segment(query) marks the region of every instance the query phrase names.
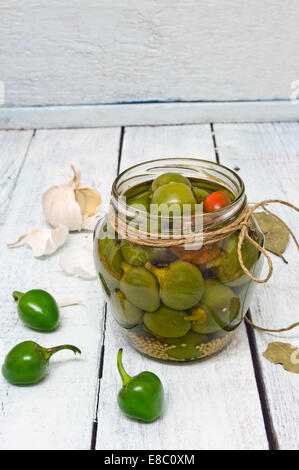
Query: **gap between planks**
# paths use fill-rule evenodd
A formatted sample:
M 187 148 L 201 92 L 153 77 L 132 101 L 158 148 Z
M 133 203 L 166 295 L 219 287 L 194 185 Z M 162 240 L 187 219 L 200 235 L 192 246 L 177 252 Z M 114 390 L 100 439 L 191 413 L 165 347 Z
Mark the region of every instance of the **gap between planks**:
M 299 147 L 298 132 L 298 123 L 235 124 L 215 125 L 218 151 L 223 164 L 232 167 L 239 166 L 240 175 L 245 181 L 248 197 L 255 201 L 275 197 L 292 202 L 298 201 L 298 187 L 297 183 Z M 297 404 L 298 396 L 298 382 L 296 378 L 279 367 L 271 365 L 262 356 L 268 342 L 277 340 L 294 342 L 298 340 L 298 331 L 280 335 L 261 333 L 251 329 L 249 333 L 252 338 L 251 345 L 253 353 L 253 360 L 258 380 L 262 387 L 262 397 L 266 398 L 262 404 L 270 448 L 287 449 L 298 449 L 298 422 L 299 417 Z M 297 313 L 296 309 L 298 294 L 296 279 L 298 279 L 298 264 L 293 262 L 298 253 L 295 245 L 290 242 L 287 254 L 292 262 L 285 266 L 278 258 L 272 257 L 274 268 L 274 275 L 269 283 L 261 287 L 257 286 L 256 293 L 251 302 L 251 309 L 255 322 L 261 325 L 279 329 L 282 322 L 287 325 L 297 320 Z M 292 213 L 276 205 L 274 209 L 293 229 L 298 228 L 298 220 Z
M 102 378 L 104 365 L 105 347 L 106 328 L 107 322 L 107 302 L 105 302 L 103 312 L 103 320 L 102 337 L 102 341 L 100 349 L 100 356 L 98 374 L 98 381 L 96 394 L 95 407 L 94 420 L 92 426 L 91 443 L 90 450 L 95 450 L 96 448 L 97 437 L 98 425 L 98 416 L 100 396 L 101 386 L 101 380 Z M 121 162 L 122 151 L 125 131 L 125 127 L 121 127 L 120 137 L 119 142 L 118 156 L 117 171 L 117 176 L 119 175 Z
M 100 390 L 101 382 L 103 371 L 104 364 L 105 344 L 106 323 L 107 321 L 107 304 L 105 301 L 103 312 L 102 340 L 99 353 L 98 381 L 97 386 L 95 403 L 94 420 L 92 426 L 91 441 L 90 450 L 95 450 L 97 436 L 98 424 L 98 412 L 99 406 Z
M 266 392 L 262 374 L 260 366 L 256 342 L 252 331 L 252 327 L 244 321 L 253 364 L 254 372 L 263 416 L 265 428 L 269 446 L 269 450 L 277 450 L 278 446 L 277 441 L 274 430 L 271 416 L 267 400 Z M 214 129 L 214 124 L 210 123 L 215 155 L 217 163 L 221 164 L 221 160 L 218 151 L 216 133 Z M 248 309 L 247 315 L 251 318 L 250 309 Z
M 277 437 L 274 430 L 273 422 L 267 397 L 265 384 L 263 378 L 256 342 L 253 330 L 251 326 L 245 322 L 246 330 L 247 335 L 252 358 L 256 381 L 259 394 L 265 427 L 268 441 L 269 445 L 269 450 L 278 450 L 278 444 Z M 250 309 L 249 308 L 247 315 L 251 321 L 252 319 Z

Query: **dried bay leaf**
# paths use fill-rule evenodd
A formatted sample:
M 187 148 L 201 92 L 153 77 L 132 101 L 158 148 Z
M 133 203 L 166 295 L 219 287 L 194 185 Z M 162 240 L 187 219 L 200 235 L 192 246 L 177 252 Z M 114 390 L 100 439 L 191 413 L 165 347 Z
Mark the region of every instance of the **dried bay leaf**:
M 263 355 L 266 359 L 275 364 L 282 364 L 285 370 L 295 373 L 299 374 L 299 348 L 288 343 L 278 342 L 269 343 L 267 348 Z
M 287 262 L 282 255 L 286 249 L 289 239 L 289 231 L 281 221 L 273 215 L 265 212 L 259 212 L 253 214 L 258 223 L 261 229 L 265 236 L 265 248 L 269 251 L 279 256 L 286 262 Z

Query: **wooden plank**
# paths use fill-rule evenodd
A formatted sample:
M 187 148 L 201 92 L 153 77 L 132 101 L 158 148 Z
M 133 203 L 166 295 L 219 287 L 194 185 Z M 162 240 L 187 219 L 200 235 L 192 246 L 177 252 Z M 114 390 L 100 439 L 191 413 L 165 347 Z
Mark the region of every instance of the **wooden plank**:
M 28 131 L 0 131 L 0 146 L 1 150 L 0 159 L 0 199 L 1 203 L 0 208 L 0 227 L 4 222 L 8 212 L 8 208 L 20 169 L 25 159 L 27 150 L 33 135 L 33 130 Z
M 175 157 L 185 157 L 215 160 L 215 154 L 209 125 L 203 125 L 197 126 L 188 125 L 184 126 L 146 127 L 125 128 L 120 168 L 120 172 L 129 167 L 138 163 L 160 158 Z
M 6 86 L 6 101 L 8 106 L 77 103 L 89 103 L 150 100 L 213 100 L 289 98 L 291 82 L 298 79 L 298 24 L 299 8 L 297 0 L 282 0 L 239 2 L 234 0 L 201 2 L 196 0 L 172 1 L 157 1 L 141 0 L 137 2 L 117 0 L 53 0 L 47 3 L 36 0 L 11 0 L 1 4 L 0 8 L 2 23 L 0 34 L 1 53 L 0 58 L 1 79 Z
M 290 100 L 275 101 L 239 102 L 176 102 L 168 103 L 106 104 L 62 106 L 0 107 L 0 128 L 7 129 L 27 129 L 36 128 L 40 129 L 59 128 L 73 128 L 111 126 L 169 125 L 178 124 L 195 124 L 215 122 L 258 122 L 281 121 L 299 121 L 299 106 L 295 106 Z
M 15 344 L 27 339 L 34 340 L 46 347 L 67 343 L 75 344 L 82 349 L 82 356 L 75 358 L 65 350 L 51 360 L 51 372 L 43 382 L 31 387 L 14 387 L 0 379 L 0 448 L 6 449 L 90 449 L 92 426 L 97 389 L 97 380 L 104 300 L 97 281 L 86 281 L 63 275 L 58 264 L 59 255 L 68 247 L 92 244 L 92 233 L 71 234 L 65 246 L 58 252 L 45 259 L 34 259 L 28 247 L 21 247 L 9 250 L 5 248 L 4 244 L 33 229 L 47 226 L 42 213 L 41 200 L 42 192 L 50 186 L 64 182 L 64 178 L 57 172 L 62 168 L 68 170 L 70 164 L 75 163 L 82 171 L 82 181 L 99 189 L 105 201 L 109 199 L 110 188 L 117 171 L 120 128 L 101 129 L 37 131 L 16 186 L 6 223 L 1 230 L 2 249 L 0 255 L 2 270 L 0 295 L 1 299 L 0 360 L 2 364 L 5 355 Z M 58 329 L 49 334 L 33 331 L 25 327 L 18 319 L 15 306 L 10 293 L 16 289 L 25 291 L 31 288 L 42 288 L 50 291 L 57 299 L 72 295 L 79 296 L 84 302 L 84 306 L 69 307 L 62 310 L 62 322 Z
M 283 199 L 298 205 L 299 147 L 299 126 L 297 122 L 288 124 L 224 125 L 215 125 L 215 133 L 219 156 L 222 164 L 240 168 L 239 173 L 245 183 L 249 201 L 258 201 L 271 198 Z M 268 405 L 278 446 L 282 449 L 298 449 L 299 437 L 299 409 L 298 405 L 299 389 L 299 377 L 286 371 L 282 367 L 273 365 L 262 356 L 269 342 L 276 341 L 284 341 L 299 346 L 298 328 L 287 333 L 269 334 L 255 331 L 258 358 L 260 365 L 267 397 Z M 270 328 L 280 328 L 288 325 L 298 320 L 298 305 L 299 299 L 298 280 L 299 274 L 298 251 L 291 240 L 284 257 L 290 262 L 286 265 L 279 258 L 272 256 L 274 271 L 272 278 L 267 284 L 257 286 L 255 298 L 252 303 L 251 310 L 253 320 L 259 325 Z M 299 230 L 299 221 L 296 212 L 276 204 L 268 208 L 281 216 L 298 236 Z
M 118 327 L 112 319 L 111 312 L 108 312 L 105 347 L 106 348 L 98 416 L 98 423 L 97 449 L 267 449 L 268 445 L 263 420 L 246 333 L 242 325 L 232 343 L 221 354 L 196 364 L 175 365 L 164 364 L 147 359 L 128 346 Z M 122 169 L 139 161 L 144 161 L 163 156 L 177 156 L 204 157 L 209 160 L 215 161 L 212 138 L 209 126 L 181 126 L 183 127 L 143 128 L 134 128 L 126 129 L 124 140 L 121 164 Z M 127 419 L 118 409 L 116 395 L 121 385 L 116 366 L 116 355 L 119 347 L 124 347 L 124 362 L 130 375 L 134 375 L 143 370 L 152 370 L 163 380 L 166 392 L 166 409 L 163 417 L 154 423 L 146 425 Z

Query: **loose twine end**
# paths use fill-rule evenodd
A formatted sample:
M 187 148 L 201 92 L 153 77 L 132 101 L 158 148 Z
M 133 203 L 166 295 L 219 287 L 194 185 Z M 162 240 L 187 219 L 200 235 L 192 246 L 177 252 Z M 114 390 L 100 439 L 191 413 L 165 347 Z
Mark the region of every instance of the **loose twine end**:
M 248 223 L 253 213 L 258 207 L 262 207 L 265 211 L 273 216 L 283 224 L 293 239 L 299 251 L 299 244 L 297 238 L 289 227 L 275 214 L 265 208 L 265 205 L 272 203 L 279 203 L 287 206 L 299 212 L 299 208 L 292 204 L 286 201 L 273 199 L 275 200 L 266 200 L 252 206 L 249 210 L 247 206 L 247 213 L 240 232 L 239 237 L 237 250 L 239 262 L 243 270 L 250 279 L 258 283 L 266 283 L 271 278 L 273 271 L 273 264 L 270 256 L 265 249 L 249 236 L 248 231 Z M 244 264 L 241 249 L 245 237 L 266 257 L 268 264 L 268 273 L 265 279 L 258 279 L 251 274 Z M 299 322 L 294 323 L 285 328 L 273 329 L 264 328 L 257 325 L 250 320 L 246 314 L 244 318 L 249 325 L 260 331 L 277 333 L 289 331 L 299 326 Z M 284 261 L 286 260 L 282 257 Z
M 291 229 L 275 214 L 274 214 L 264 207 L 266 205 L 272 203 L 279 203 L 287 206 L 299 212 L 299 208 L 292 204 L 286 201 L 274 199 L 273 200 L 269 200 L 265 200 L 254 205 L 250 208 L 247 206 L 246 210 L 247 212 L 241 225 L 241 230 L 239 236 L 237 251 L 238 255 L 238 259 L 241 266 L 243 270 L 249 278 L 255 282 L 260 283 L 264 283 L 268 281 L 271 277 L 273 272 L 273 266 L 271 258 L 269 254 L 264 247 L 263 247 L 250 237 L 248 233 L 250 219 L 253 213 L 258 207 L 262 207 L 268 213 L 272 215 L 278 220 L 282 223 L 292 237 L 299 251 L 299 244 L 297 239 Z M 265 279 L 259 279 L 253 276 L 246 267 L 243 262 L 242 254 L 241 250 L 243 242 L 245 237 L 266 257 L 268 264 L 269 269 L 267 275 Z

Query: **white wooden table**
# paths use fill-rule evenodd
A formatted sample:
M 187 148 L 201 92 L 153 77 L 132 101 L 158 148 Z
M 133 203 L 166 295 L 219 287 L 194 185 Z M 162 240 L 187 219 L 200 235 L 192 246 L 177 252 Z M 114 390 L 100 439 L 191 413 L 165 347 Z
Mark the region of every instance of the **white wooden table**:
M 64 351 L 53 357 L 51 371 L 44 381 L 33 387 L 14 387 L 0 377 L 0 449 L 299 449 L 299 376 L 267 362 L 262 355 L 269 341 L 280 340 L 299 345 L 299 329 L 277 336 L 249 330 L 242 326 L 232 343 L 219 355 L 196 364 L 184 365 L 166 365 L 144 358 L 125 343 L 105 304 L 104 298 L 97 281 L 87 281 L 65 276 L 58 267 L 58 257 L 67 247 L 92 243 L 91 233 L 71 234 L 67 243 L 60 251 L 45 259 L 35 259 L 26 245 L 8 251 L 6 244 L 32 229 L 47 226 L 42 214 L 41 193 L 50 186 L 64 181 L 57 171 L 74 162 L 81 169 L 83 181 L 98 188 L 105 202 L 109 200 L 110 187 L 118 171 L 139 162 L 159 157 L 176 156 L 197 157 L 220 162 L 237 170 L 245 182 L 250 202 L 277 197 L 298 204 L 298 189 L 299 123 L 275 124 L 228 124 L 149 127 L 8 131 L 0 131 L 0 243 L 1 286 L 0 291 L 0 354 L 1 364 L 9 349 L 22 340 L 31 339 L 45 346 L 73 343 L 82 349 L 82 356 L 74 358 L 70 352 Z M 266 285 L 257 286 L 250 313 L 257 324 L 275 328 L 298 321 L 299 294 L 298 289 L 299 268 L 296 249 L 291 241 L 286 253 L 288 265 L 273 257 L 275 271 L 272 280 Z M 120 346 L 124 347 L 124 361 L 129 373 L 134 374 L 147 368 L 158 374 L 164 382 L 166 393 L 166 409 L 162 419 L 147 425 L 132 421 L 121 415 L 115 399 L 121 382 L 116 369 L 116 353 Z M 48 290 L 57 298 L 75 294 L 80 296 L 86 305 L 63 308 L 61 326 L 54 332 L 46 334 L 29 330 L 19 321 L 11 294 L 13 290 L 25 290 L 38 287 Z M 290 210 L 277 208 L 277 212 L 299 235 L 299 221 Z

